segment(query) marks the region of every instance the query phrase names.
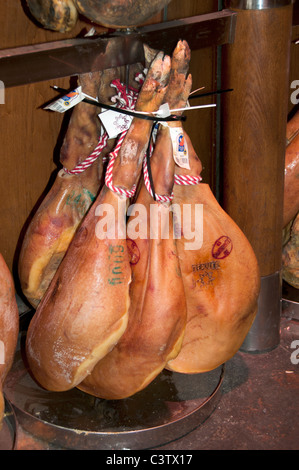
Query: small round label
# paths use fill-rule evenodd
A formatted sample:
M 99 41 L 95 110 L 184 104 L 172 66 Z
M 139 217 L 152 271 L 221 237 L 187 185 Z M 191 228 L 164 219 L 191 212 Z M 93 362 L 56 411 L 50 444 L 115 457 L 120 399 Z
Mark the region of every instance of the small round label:
M 233 247 L 232 242 L 230 238 L 226 236 L 221 236 L 221 237 L 217 239 L 213 246 L 212 251 L 212 255 L 214 259 L 223 259 L 227 257 L 231 252 Z

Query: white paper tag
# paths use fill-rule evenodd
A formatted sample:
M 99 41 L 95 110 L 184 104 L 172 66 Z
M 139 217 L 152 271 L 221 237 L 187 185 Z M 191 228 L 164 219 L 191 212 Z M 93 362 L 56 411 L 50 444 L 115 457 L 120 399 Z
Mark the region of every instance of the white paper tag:
M 69 109 L 70 109 L 82 101 L 83 101 L 84 97 L 81 86 L 80 86 L 57 100 L 56 100 L 43 108 L 47 109 L 61 113 L 63 113 Z
M 181 127 L 169 127 L 171 139 L 172 139 L 173 151 L 174 160 L 179 167 L 187 169 L 190 169 L 188 149 L 183 130 Z
M 110 139 L 117 137 L 121 133 L 129 129 L 133 118 L 132 116 L 121 113 L 112 110 L 108 110 L 98 115 L 101 121 L 107 132 Z

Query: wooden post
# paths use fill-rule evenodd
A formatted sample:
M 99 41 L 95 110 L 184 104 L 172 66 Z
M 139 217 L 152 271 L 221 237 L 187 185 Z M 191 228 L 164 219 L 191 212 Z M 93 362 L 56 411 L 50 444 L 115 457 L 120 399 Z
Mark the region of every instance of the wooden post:
M 281 307 L 281 266 L 284 174 L 286 130 L 289 89 L 289 70 L 293 7 L 290 0 L 230 0 L 227 6 L 237 13 L 236 34 L 234 44 L 223 47 L 222 72 L 223 88 L 233 88 L 233 92 L 227 94 L 223 100 L 222 112 L 223 170 L 222 206 L 235 221 L 250 241 L 258 260 L 261 274 L 261 290 L 257 317 L 241 349 L 251 352 L 259 352 L 272 349 L 279 344 L 279 330 Z

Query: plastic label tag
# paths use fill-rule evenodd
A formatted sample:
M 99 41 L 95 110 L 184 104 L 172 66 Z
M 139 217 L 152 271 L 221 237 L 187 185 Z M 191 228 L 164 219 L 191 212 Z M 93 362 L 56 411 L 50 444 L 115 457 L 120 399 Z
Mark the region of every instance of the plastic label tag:
M 128 115 L 112 110 L 108 110 L 98 115 L 109 136 L 109 139 L 117 137 L 121 133 L 128 130 L 132 122 L 133 116 Z
M 61 113 L 63 113 L 75 106 L 83 100 L 85 96 L 82 92 L 82 90 L 81 86 L 80 86 L 57 100 L 56 100 L 43 108 Z
M 190 169 L 188 149 L 186 141 L 185 141 L 183 129 L 180 127 L 169 127 L 173 148 L 173 153 L 174 159 L 177 165 L 182 168 Z

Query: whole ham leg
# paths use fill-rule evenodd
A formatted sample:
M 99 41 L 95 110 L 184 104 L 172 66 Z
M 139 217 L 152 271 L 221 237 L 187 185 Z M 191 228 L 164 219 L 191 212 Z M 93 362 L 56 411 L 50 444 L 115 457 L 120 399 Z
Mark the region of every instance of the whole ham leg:
M 208 185 L 200 183 L 196 185 L 174 185 L 174 202 L 181 208 L 183 224 L 179 219 L 177 223 L 181 237 L 177 239 L 178 250 L 187 304 L 187 325 L 182 347 L 177 357 L 168 363 L 167 369 L 183 373 L 197 373 L 211 370 L 227 361 L 238 351 L 255 318 L 260 281 L 258 265 L 254 252 L 244 234 L 219 205 Z M 186 132 L 185 137 L 189 151 L 190 171 L 176 167 L 176 175 L 200 176 L 202 167 Z M 203 224 L 198 211 L 196 220 L 196 207 L 203 210 Z M 191 206 L 191 217 L 184 210 Z
M 46 389 L 60 391 L 69 389 L 78 385 L 92 370 L 98 361 L 104 357 L 118 341 L 127 327 L 129 303 L 129 287 L 131 280 L 131 272 L 126 241 L 126 229 L 125 222 L 127 197 L 119 194 L 114 189 L 130 191 L 137 182 L 141 171 L 143 156 L 147 147 L 151 128 L 151 121 L 134 118 L 121 146 L 113 167 L 113 190 L 103 187 L 74 237 L 65 256 L 58 269 L 29 326 L 27 335 L 26 348 L 29 365 L 37 381 Z M 153 61 L 139 95 L 135 110 L 152 112 L 158 109 L 164 98 L 170 70 L 170 58 L 160 53 Z
M 139 217 L 131 216 L 128 223 L 128 246 L 132 253 L 132 282 L 130 288 L 130 300 L 129 319 L 127 329 L 111 352 L 99 361 L 91 373 L 78 387 L 82 390 L 95 396 L 107 399 L 122 399 L 133 395 L 144 388 L 162 371 L 169 360 L 177 356 L 181 346 L 185 328 L 186 316 L 186 307 L 184 291 L 173 232 L 171 201 L 174 179 L 174 162 L 171 141 L 168 128 L 161 127 L 158 134 L 154 152 L 151 158 L 151 169 L 156 193 L 163 196 L 165 201 L 155 201 L 143 183 L 134 208 Z M 171 75 L 165 100 L 170 103 L 170 97 L 178 104 L 185 106 L 191 87 L 191 76 L 186 80 L 185 75 L 188 68 L 190 57 L 188 45 L 184 42 L 179 42 L 173 54 Z M 161 222 L 156 232 L 155 225 L 154 212 Z M 133 230 L 138 223 L 139 231 L 138 238 Z M 183 72 L 177 73 L 178 64 Z
M 17 343 L 19 328 L 19 318 L 18 309 L 15 296 L 15 289 L 13 279 L 11 273 L 6 264 L 1 254 L 0 256 L 0 428 L 3 420 L 4 408 L 4 400 L 2 392 L 3 384 L 12 364 Z
M 28 227 L 23 240 L 18 263 L 19 277 L 23 293 L 31 304 L 36 308 L 47 289 L 81 221 L 98 193 L 102 176 L 102 161 L 101 157 L 82 173 L 78 174 L 69 174 L 63 169 L 59 171 L 52 187 L 39 207 Z M 100 124 L 97 115 L 100 109 L 89 104 L 81 102 L 74 108 L 63 144 L 61 149 L 60 160 L 66 170 L 71 170 L 88 157 L 97 145 L 100 133 Z M 79 77 L 79 82 L 84 92 L 92 96 L 97 97 L 103 79 L 107 80 L 104 73 L 98 72 L 91 74 L 86 74 Z M 109 83 L 105 88 L 109 91 Z M 110 73 L 109 78 L 115 76 Z

